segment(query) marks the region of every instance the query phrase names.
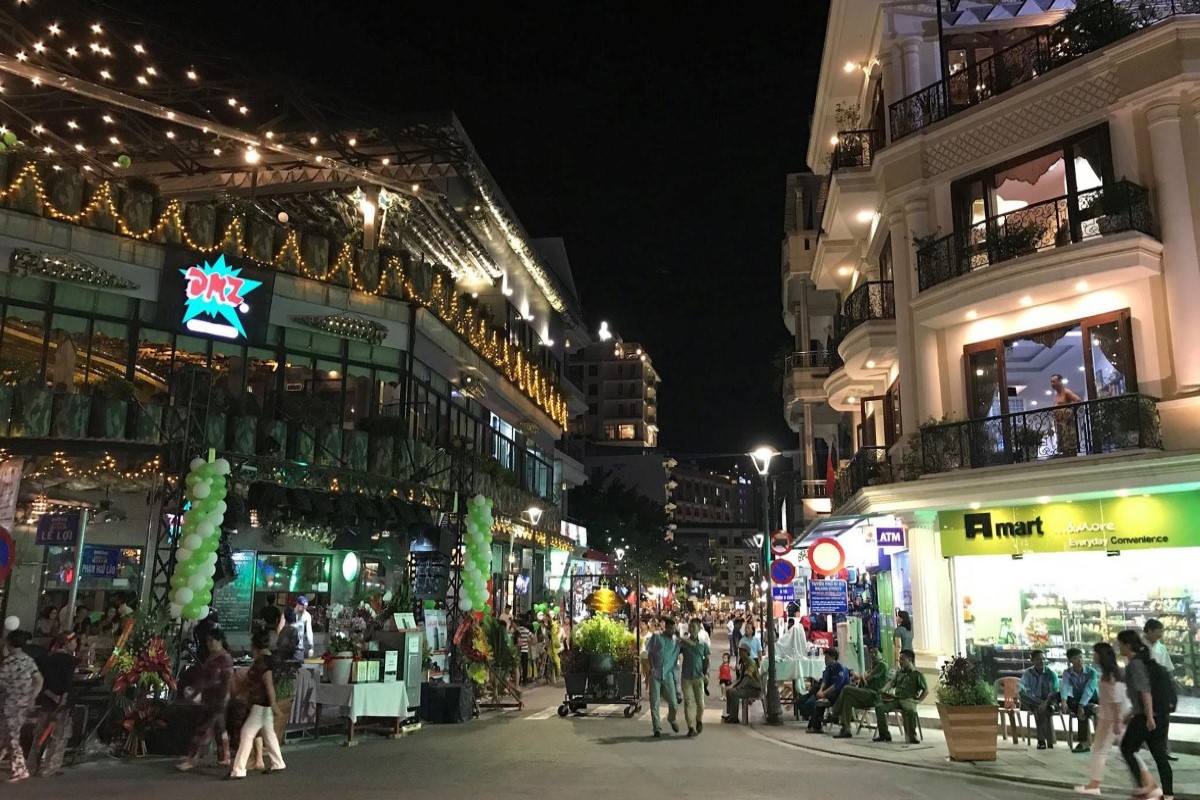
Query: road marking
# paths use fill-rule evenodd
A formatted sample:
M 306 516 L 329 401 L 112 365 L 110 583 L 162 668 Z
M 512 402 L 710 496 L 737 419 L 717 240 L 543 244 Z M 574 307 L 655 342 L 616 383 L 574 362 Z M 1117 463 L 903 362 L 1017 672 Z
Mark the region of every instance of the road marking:
M 557 715 L 557 706 L 552 706 L 534 714 L 521 718 L 527 720 L 543 720 L 551 718 Z

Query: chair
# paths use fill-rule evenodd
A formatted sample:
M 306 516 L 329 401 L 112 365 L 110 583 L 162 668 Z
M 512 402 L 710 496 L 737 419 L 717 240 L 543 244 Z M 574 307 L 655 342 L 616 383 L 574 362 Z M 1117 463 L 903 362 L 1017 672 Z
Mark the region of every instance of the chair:
M 1001 738 L 1008 738 L 1006 732 L 1011 730 L 1012 738 L 1014 745 L 1019 744 L 1019 729 L 1017 723 L 1017 715 L 1020 709 L 1019 692 L 1019 679 L 1015 677 L 998 678 L 994 683 L 994 690 L 996 694 Z M 1026 743 L 1030 741 L 1029 730 L 1026 726 Z
M 749 710 L 752 704 L 757 701 L 761 706 L 764 719 L 766 716 L 765 695 L 761 694 L 754 698 L 746 698 L 744 697 L 740 699 L 740 718 L 741 724 L 749 725 Z
M 899 710 L 893 710 L 889 716 L 894 718 L 891 724 L 899 731 L 904 732 L 905 730 L 903 723 L 903 716 Z M 923 729 L 919 714 L 916 717 L 916 725 L 919 741 L 923 743 Z
M 853 719 L 856 725 L 855 732 L 856 734 L 864 728 L 871 730 L 875 730 L 877 726 L 874 721 L 874 708 L 855 708 L 853 711 Z

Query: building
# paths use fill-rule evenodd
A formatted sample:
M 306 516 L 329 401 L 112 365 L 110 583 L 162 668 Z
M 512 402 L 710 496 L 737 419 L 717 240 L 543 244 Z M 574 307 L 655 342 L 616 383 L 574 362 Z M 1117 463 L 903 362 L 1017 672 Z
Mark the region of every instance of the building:
M 674 539 L 681 563 L 691 581 L 692 588 L 697 597 L 706 598 L 715 595 L 732 600 L 747 600 L 756 594 L 751 588 L 760 578 L 758 571 L 761 566 L 761 551 L 755 546 L 756 538 L 762 532 L 744 523 L 679 524 Z
M 494 497 L 496 521 L 492 568 L 498 603 L 518 587 L 517 607 L 527 607 L 580 549 L 560 525 L 563 490 L 584 480 L 583 466 L 557 447 L 570 419 L 586 409 L 563 379 L 564 342 L 583 335 L 582 315 L 561 247 L 532 242 L 453 114 L 375 117 L 309 91 L 300 103 L 254 75 L 226 72 L 113 9 L 92 40 L 106 55 L 71 59 L 26 31 L 42 31 L 55 20 L 23 6 L 0 14 L 29 57 L 0 59 L 9 75 L 47 86 L 45 93 L 14 98 L 0 153 L 0 412 L 1 524 L 15 539 L 4 574 L 4 610 L 30 627 L 37 612 L 65 604 L 75 558 L 69 549 L 34 537 L 35 523 L 47 509 L 90 508 L 79 601 L 95 610 L 128 598 L 163 603 L 176 531 L 182 466 L 211 449 L 234 464 L 226 533 L 239 578 L 211 598 L 231 634 L 248 634 L 250 617 L 269 596 L 286 606 L 302 594 L 324 607 L 409 581 L 409 544 L 414 526 L 447 521 L 456 488 Z M 57 19 L 64 30 L 81 31 L 95 19 Z M 153 58 L 158 72 L 140 72 L 144 58 Z
M 571 421 L 572 438 L 605 448 L 638 449 L 652 449 L 657 446 L 658 434 L 657 397 L 660 381 L 649 355 L 641 345 L 635 342 L 625 342 L 609 331 L 607 323 L 603 323 L 597 341 L 584 345 L 568 355 L 568 373 L 570 381 L 583 391 L 587 411 Z
M 874 592 L 886 640 L 894 607 L 913 611 L 918 662 L 925 668 L 958 651 L 978 656 L 992 676 L 1021 668 L 1035 647 L 1060 664 L 1067 646 L 1089 644 L 1158 613 L 1178 620 L 1168 638 L 1185 695 L 1200 683 L 1193 608 L 1200 597 L 1200 541 L 1194 534 L 1200 454 L 1200 319 L 1188 305 L 1200 292 L 1194 185 L 1200 185 L 1200 85 L 1192 70 L 1200 19 L 1180 4 L 1033 2 L 936 4 L 833 0 L 806 159 L 822 182 L 811 219 L 796 205 L 784 248 L 785 319 L 794 314 L 797 341 L 787 413 L 813 453 L 828 437 L 816 415 L 818 405 L 847 416 L 848 447 L 840 449 L 830 517 L 809 521 L 807 542 L 835 537 Z M 796 179 L 788 191 L 808 204 L 812 184 Z M 816 480 L 815 457 L 805 465 Z

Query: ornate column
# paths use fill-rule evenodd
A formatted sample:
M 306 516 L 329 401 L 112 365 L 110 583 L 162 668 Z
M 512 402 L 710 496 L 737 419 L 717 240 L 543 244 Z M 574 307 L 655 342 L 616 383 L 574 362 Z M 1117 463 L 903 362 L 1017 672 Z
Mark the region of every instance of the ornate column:
M 888 217 L 892 254 L 895 315 L 898 354 L 897 358 L 901 405 L 901 429 L 903 434 L 907 435 L 916 431 L 918 422 L 917 366 L 910 305 L 913 293 L 913 251 L 905 211 L 892 211 Z
M 915 400 L 912 404 L 912 420 L 913 430 L 917 429 L 921 420 L 942 415 L 941 371 L 943 367 L 938 354 L 936 332 L 912 321 L 910 316 L 911 340 L 910 363 L 912 367 L 914 386 L 910 395 Z M 909 200 L 905 205 L 905 214 L 907 226 L 906 252 L 909 258 L 909 283 L 910 297 L 915 295 L 919 284 L 917 280 L 917 263 L 914 239 L 929 234 L 929 205 L 927 199 L 920 197 Z M 901 399 L 902 405 L 906 402 L 903 394 Z
M 904 92 L 905 96 L 913 94 L 923 88 L 920 63 L 920 49 L 923 43 L 922 37 L 913 36 L 904 39 L 901 44 L 904 79 Z

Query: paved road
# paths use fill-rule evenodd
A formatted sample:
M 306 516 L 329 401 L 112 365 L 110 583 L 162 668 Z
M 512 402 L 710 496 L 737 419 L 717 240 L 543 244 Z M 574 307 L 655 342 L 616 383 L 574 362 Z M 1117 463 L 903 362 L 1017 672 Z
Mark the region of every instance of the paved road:
M 647 715 L 627 721 L 614 706 L 587 717 L 558 718 L 554 711 L 561 697 L 557 690 L 540 689 L 530 694 L 525 711 L 490 712 L 480 720 L 460 726 L 429 726 L 397 742 L 365 735 L 357 748 L 338 747 L 332 737 L 318 743 L 290 745 L 284 750 L 289 770 L 272 776 L 255 775 L 238 782 L 220 781 L 224 771 L 212 766 L 185 775 L 173 772 L 170 761 L 158 759 L 80 765 L 52 779 L 32 779 L 14 787 L 0 787 L 0 797 L 37 798 L 213 800 L 242 798 L 302 800 L 335 797 L 412 797 L 427 800 L 474 798 L 537 800 L 547 796 L 565 797 L 579 790 L 630 800 L 668 798 L 691 800 L 746 798 L 797 798 L 875 800 L 946 798 L 980 800 L 1028 800 L 1033 797 L 1068 798 L 1071 794 L 983 780 L 973 780 L 808 753 L 767 740 L 745 726 L 721 725 L 714 696 L 703 735 L 693 740 L 670 734 L 653 741 Z

